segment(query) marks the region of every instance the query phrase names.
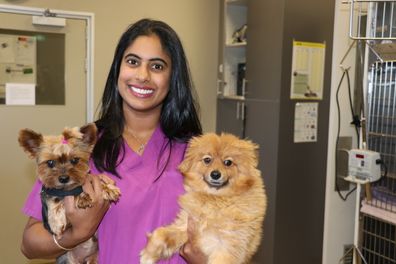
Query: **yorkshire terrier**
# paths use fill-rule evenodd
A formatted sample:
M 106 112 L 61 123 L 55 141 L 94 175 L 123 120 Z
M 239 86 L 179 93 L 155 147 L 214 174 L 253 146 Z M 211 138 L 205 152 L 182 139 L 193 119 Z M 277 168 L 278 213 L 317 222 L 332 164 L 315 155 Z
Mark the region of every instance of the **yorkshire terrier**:
M 89 158 L 97 139 L 97 129 L 95 124 L 91 123 L 79 128 L 65 128 L 62 134 L 58 136 L 49 135 L 45 136 L 30 129 L 24 129 L 20 131 L 18 140 L 20 145 L 28 155 L 36 160 L 38 177 L 43 186 L 41 191 L 42 211 L 43 222 L 44 226 L 50 233 L 54 235 L 54 239 L 59 240 L 64 232 L 70 225 L 65 213 L 63 198 L 72 194 L 75 198 L 75 204 L 76 208 L 86 208 L 92 206 L 93 200 L 89 195 L 83 191 L 82 186 L 85 182 L 89 173 Z M 97 240 L 95 236 L 57 258 L 57 263 L 66 263 L 70 264 L 79 263 L 82 258 L 84 263 L 97 263 Z M 119 188 L 115 186 L 114 181 L 105 175 L 99 175 L 103 190 L 103 198 L 109 201 L 116 202 L 120 196 L 120 192 Z
M 190 140 L 185 157 L 179 168 L 184 177 L 184 185 L 186 193 L 179 198 L 181 210 L 174 222 L 169 225 L 158 228 L 148 235 L 148 243 L 141 253 L 140 264 L 155 264 L 161 259 L 166 259 L 179 251 L 187 241 L 190 234 L 192 246 L 201 250 L 208 260 L 208 264 L 248 264 L 261 243 L 262 227 L 267 205 L 267 198 L 265 193 L 263 180 L 260 172 L 257 168 L 258 163 L 257 150 L 258 146 L 250 141 L 240 139 L 230 134 L 222 134 L 208 133 Z M 190 217 L 194 227 L 192 231 L 187 232 Z

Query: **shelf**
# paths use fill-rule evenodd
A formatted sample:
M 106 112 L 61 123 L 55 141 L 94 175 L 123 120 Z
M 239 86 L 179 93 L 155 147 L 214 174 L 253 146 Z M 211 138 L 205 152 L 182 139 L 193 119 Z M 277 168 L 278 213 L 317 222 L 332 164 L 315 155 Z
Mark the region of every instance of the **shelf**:
M 226 4 L 231 5 L 236 5 L 245 6 L 247 5 L 247 1 L 249 0 L 226 0 Z
M 244 101 L 245 99 L 245 97 L 244 96 L 232 95 L 219 95 L 218 98 L 221 99 L 226 99 L 233 100 Z
M 247 42 L 240 42 L 236 43 L 227 43 L 224 45 L 228 48 L 243 47 L 245 47 L 247 44 Z

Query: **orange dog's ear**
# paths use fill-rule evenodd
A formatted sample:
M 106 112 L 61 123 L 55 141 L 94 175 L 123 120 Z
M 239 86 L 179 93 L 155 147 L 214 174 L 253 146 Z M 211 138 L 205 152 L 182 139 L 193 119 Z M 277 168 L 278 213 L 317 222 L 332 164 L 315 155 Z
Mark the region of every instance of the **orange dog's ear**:
M 188 146 L 188 150 L 187 148 L 185 156 L 183 160 L 178 167 L 179 171 L 183 174 L 190 170 L 190 169 L 192 165 L 193 158 L 191 154 L 188 153 L 190 153 L 189 149 L 190 150 Z
M 191 138 L 187 146 L 187 147 L 183 161 L 181 163 L 178 168 L 181 173 L 183 174 L 190 170 L 193 164 L 194 156 L 194 148 L 196 148 L 197 143 L 199 139 L 199 137 L 194 137 L 192 138 Z
M 29 157 L 32 158 L 36 157 L 36 156 L 40 149 L 40 145 L 41 145 L 43 141 L 43 137 L 41 134 L 37 133 L 32 130 L 28 129 L 22 129 L 24 130 L 20 130 L 18 140 L 20 145 L 24 150 L 24 151 L 28 153 Z
M 258 163 L 258 152 L 259 146 L 251 141 L 246 139 L 241 139 L 237 142 L 237 146 L 243 154 L 245 159 L 248 159 L 250 164 L 254 167 L 257 167 Z

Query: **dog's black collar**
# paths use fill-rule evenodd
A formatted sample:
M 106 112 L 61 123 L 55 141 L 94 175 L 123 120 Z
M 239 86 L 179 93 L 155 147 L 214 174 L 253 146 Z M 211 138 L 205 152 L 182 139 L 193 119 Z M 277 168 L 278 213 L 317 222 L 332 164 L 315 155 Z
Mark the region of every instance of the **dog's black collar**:
M 66 196 L 73 196 L 81 194 L 83 191 L 83 190 L 82 186 L 79 186 L 73 189 L 69 190 L 68 190 L 52 188 L 47 188 L 43 187 L 42 190 L 42 192 L 50 196 L 62 197 L 62 198 Z

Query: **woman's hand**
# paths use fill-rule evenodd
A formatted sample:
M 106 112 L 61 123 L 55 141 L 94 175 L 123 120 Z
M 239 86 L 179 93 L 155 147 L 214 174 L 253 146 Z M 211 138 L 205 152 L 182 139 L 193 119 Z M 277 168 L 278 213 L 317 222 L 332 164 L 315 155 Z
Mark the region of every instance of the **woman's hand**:
M 104 201 L 102 197 L 102 190 L 99 177 L 89 175 L 89 177 L 83 187 L 84 192 L 88 193 L 93 200 L 93 205 L 91 208 L 79 209 L 75 207 L 74 198 L 72 195 L 64 198 L 66 213 L 67 217 L 73 227 L 67 229 L 57 241 L 63 248 L 72 248 L 91 237 L 95 232 L 101 220 L 109 207 L 109 202 Z M 51 234 L 45 229 L 42 222 L 34 218 L 30 217 L 25 227 L 21 246 L 21 250 L 26 257 L 30 259 L 37 258 L 54 258 L 66 252 L 57 245 L 56 245 Z
M 65 197 L 64 201 L 65 205 L 66 215 L 71 225 L 70 231 L 73 238 L 76 242 L 80 243 L 84 241 L 93 236 L 96 231 L 99 224 L 109 207 L 109 202 L 103 199 L 101 182 L 99 177 L 93 176 L 89 174 L 87 179 L 83 187 L 84 192 L 88 194 L 93 201 L 92 206 L 84 209 L 76 208 L 74 198 L 74 196 L 69 196 Z
M 202 264 L 207 263 L 207 258 L 204 254 L 199 248 L 194 245 L 193 241 L 195 240 L 195 236 L 196 224 L 194 220 L 190 217 L 188 219 L 187 235 L 188 233 L 188 241 L 184 244 L 180 250 L 180 255 L 185 259 L 187 263 L 192 264 Z

